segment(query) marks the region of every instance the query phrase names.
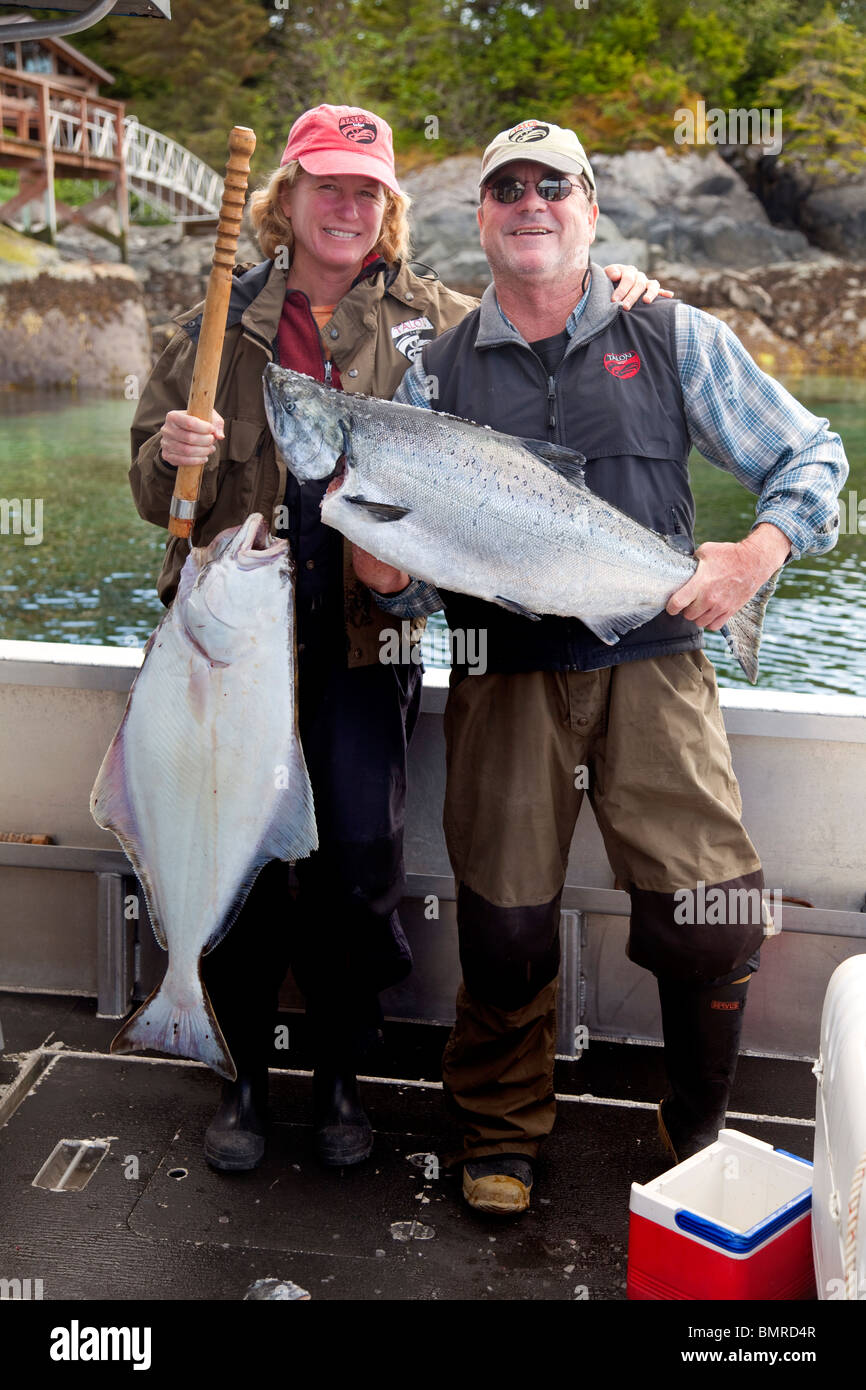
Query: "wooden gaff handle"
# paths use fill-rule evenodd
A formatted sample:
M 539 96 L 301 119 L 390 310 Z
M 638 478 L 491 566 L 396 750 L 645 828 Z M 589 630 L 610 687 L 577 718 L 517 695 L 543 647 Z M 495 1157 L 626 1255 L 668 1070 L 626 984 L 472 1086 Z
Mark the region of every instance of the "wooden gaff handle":
M 209 279 L 187 408 L 188 414 L 210 423 L 215 398 L 237 247 L 244 207 L 250 162 L 256 143 L 255 133 L 250 128 L 235 126 L 229 137 L 229 155 L 216 237 L 212 268 Z M 170 534 L 189 539 L 193 526 L 202 473 L 204 465 L 180 465 L 177 470 L 168 528 Z

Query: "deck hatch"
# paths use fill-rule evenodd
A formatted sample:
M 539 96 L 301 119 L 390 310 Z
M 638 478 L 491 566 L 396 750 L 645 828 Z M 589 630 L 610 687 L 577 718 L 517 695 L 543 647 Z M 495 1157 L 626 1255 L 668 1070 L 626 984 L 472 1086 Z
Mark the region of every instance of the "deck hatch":
M 110 1147 L 107 1142 L 98 1140 L 78 1140 L 62 1139 L 57 1144 L 31 1185 L 53 1191 L 81 1191 L 86 1187 Z

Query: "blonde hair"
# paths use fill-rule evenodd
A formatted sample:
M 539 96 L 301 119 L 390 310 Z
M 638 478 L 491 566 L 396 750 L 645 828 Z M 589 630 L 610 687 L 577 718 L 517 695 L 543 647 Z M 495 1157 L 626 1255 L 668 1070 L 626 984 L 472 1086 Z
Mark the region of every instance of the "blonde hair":
M 267 183 L 250 196 L 249 211 L 250 219 L 263 253 L 269 259 L 275 258 L 279 247 L 286 247 L 290 257 L 294 240 L 292 225 L 280 207 L 279 194 L 282 186 L 293 187 L 303 171 L 300 162 L 294 160 L 272 172 Z M 396 194 L 382 184 L 385 202 L 379 238 L 373 250 L 390 264 L 408 258 L 410 247 L 410 234 L 408 211 L 411 201 L 409 195 L 402 193 Z

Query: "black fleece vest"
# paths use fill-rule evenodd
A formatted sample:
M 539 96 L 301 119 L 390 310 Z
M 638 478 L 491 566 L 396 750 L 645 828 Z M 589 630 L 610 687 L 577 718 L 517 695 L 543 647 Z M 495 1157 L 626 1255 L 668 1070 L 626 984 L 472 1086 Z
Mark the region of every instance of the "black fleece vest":
M 557 442 L 585 454 L 587 487 L 646 526 L 662 534 L 688 554 L 693 548 L 694 500 L 690 488 L 687 462 L 690 446 L 676 356 L 673 301 L 662 301 L 621 312 L 585 344 L 571 343 L 554 377 L 548 377 L 541 361 L 528 346 L 517 341 L 475 348 L 480 310 L 474 310 L 459 325 L 422 349 L 423 370 L 437 381 L 435 408 L 520 437 Z M 487 666 L 490 671 L 591 670 L 702 646 L 702 633 L 695 623 L 663 613 L 622 637 L 616 646 L 605 646 L 579 619 L 545 616 L 536 622 L 482 600 L 441 590 L 448 626 L 453 630 L 487 629 Z

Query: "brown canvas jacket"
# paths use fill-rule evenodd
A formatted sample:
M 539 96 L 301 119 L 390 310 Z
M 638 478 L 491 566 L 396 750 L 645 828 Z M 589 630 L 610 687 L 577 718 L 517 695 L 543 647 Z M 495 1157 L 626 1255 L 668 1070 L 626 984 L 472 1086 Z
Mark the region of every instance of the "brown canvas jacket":
M 270 520 L 285 496 L 287 471 L 270 432 L 264 410 L 262 380 L 265 365 L 275 359 L 274 347 L 286 288 L 287 271 L 272 262 L 234 267 L 236 278 L 250 272 L 250 279 L 235 284 L 221 360 L 215 407 L 225 422 L 225 436 L 205 466 L 191 544 L 204 547 L 223 530 L 240 524 L 255 510 Z M 417 276 L 404 262 L 360 281 L 341 300 L 322 332 L 345 389 L 390 400 L 411 360 L 397 347 L 415 332 L 432 339 L 459 322 L 478 301 L 450 290 L 432 275 Z M 144 519 L 167 528 L 176 470 L 160 458 L 161 428 L 168 411 L 187 406 L 203 303 L 175 320 L 181 327 L 156 364 L 144 390 L 132 424 L 132 463 L 129 478 L 137 509 Z M 344 543 L 344 599 L 349 667 L 373 664 L 379 658 L 381 629 L 393 627 L 394 618 L 377 607 L 369 589 L 358 581 L 352 569 L 350 544 Z M 172 601 L 190 542 L 171 536 L 156 588 L 165 605 Z M 257 290 L 241 313 L 237 312 L 250 285 Z M 423 619 L 412 623 L 420 631 Z

